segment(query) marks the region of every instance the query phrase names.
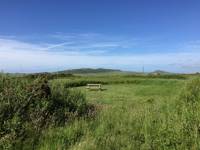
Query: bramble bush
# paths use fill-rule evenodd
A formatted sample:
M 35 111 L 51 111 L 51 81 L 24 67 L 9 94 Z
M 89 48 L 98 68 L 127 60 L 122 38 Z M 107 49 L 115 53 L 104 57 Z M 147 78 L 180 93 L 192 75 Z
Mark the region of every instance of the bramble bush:
M 33 149 L 36 144 L 38 140 L 42 130 L 48 127 L 53 126 L 60 126 L 65 124 L 75 117 L 79 117 L 85 115 L 87 112 L 88 106 L 85 99 L 85 96 L 80 93 L 81 92 L 71 91 L 62 86 L 55 85 L 50 87 L 46 78 L 38 78 L 33 81 L 22 79 L 13 78 L 5 76 L 1 76 L 0 79 L 0 149 L 23 149 L 21 148 Z

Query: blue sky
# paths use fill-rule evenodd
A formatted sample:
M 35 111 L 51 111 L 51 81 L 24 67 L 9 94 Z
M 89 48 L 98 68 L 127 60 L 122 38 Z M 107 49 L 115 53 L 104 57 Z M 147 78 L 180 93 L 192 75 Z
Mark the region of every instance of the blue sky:
M 67 69 L 86 67 L 99 68 L 97 67 L 120 69 L 125 70 L 142 71 L 142 66 L 144 66 L 146 71 L 152 71 L 158 69 L 175 72 L 195 72 L 200 71 L 200 0 L 83 0 L 15 0 L 0 0 L 0 69 L 6 72 L 30 72 L 53 71 Z

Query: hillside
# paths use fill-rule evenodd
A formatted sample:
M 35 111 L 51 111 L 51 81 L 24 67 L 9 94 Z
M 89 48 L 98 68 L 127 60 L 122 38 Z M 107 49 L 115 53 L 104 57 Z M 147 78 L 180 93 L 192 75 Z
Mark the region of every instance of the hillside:
M 89 68 L 82 68 L 78 69 L 74 69 L 61 71 L 55 72 L 58 73 L 73 74 L 81 74 L 96 73 L 101 73 L 116 72 L 121 72 L 121 70 L 108 69 L 100 68 L 95 69 Z
M 171 74 L 173 73 L 161 70 L 156 70 L 150 73 L 151 74 Z

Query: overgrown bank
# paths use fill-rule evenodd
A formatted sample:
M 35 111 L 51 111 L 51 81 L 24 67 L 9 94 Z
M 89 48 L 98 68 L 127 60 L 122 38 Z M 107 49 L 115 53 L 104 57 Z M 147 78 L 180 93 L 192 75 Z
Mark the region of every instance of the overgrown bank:
M 0 149 L 34 149 L 37 144 L 41 131 L 49 127 L 55 127 L 64 125 L 68 123 L 72 119 L 86 115 L 89 110 L 90 106 L 86 103 L 85 96 L 79 92 L 69 90 L 60 85 L 53 85 L 50 87 L 47 80 L 44 78 L 38 78 L 33 81 L 31 80 L 19 79 L 6 76 L 1 76 L 0 79 Z

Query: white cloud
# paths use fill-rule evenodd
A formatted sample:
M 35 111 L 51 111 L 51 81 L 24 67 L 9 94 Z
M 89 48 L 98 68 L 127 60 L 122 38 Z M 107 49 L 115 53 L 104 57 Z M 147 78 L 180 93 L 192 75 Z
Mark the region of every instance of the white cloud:
M 116 42 L 110 43 L 102 42 L 88 43 L 88 46 L 82 45 L 74 46 L 73 41 L 68 41 L 60 43 L 54 44 L 35 44 L 24 42 L 18 40 L 1 38 L 0 41 L 0 69 L 7 71 L 14 72 L 27 72 L 46 71 L 59 69 L 63 69 L 85 67 L 90 67 L 119 68 L 121 69 L 129 67 L 131 70 L 143 65 L 148 66 L 156 66 L 161 68 L 151 68 L 154 69 L 166 69 L 164 67 L 168 66 L 169 71 L 174 69 L 174 67 L 178 71 L 188 72 L 193 71 L 198 71 L 200 68 L 200 51 L 196 51 L 165 53 L 137 54 L 128 54 L 124 53 L 123 55 L 115 54 L 107 54 L 106 48 L 113 47 L 118 47 L 120 44 Z M 91 46 L 94 50 L 88 50 L 80 51 L 84 48 L 91 48 Z M 103 49 L 96 49 L 97 47 Z M 173 63 L 175 65 L 169 65 Z

